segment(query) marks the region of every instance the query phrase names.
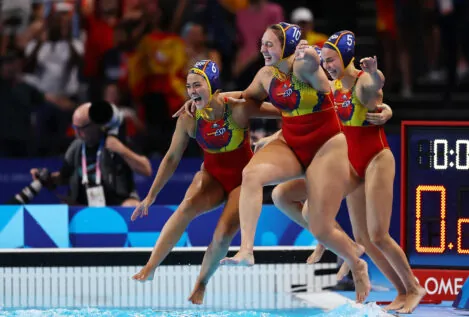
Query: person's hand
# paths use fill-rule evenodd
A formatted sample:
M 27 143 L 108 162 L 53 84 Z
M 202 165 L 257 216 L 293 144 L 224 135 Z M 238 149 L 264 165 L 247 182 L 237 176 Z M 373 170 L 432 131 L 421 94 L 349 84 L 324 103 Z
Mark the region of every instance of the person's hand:
M 57 184 L 55 184 L 54 178 L 57 178 L 57 173 L 59 172 L 51 173 L 45 168 L 37 169 L 39 168 L 34 168 L 30 170 L 31 175 L 33 180 L 38 181 L 45 187 L 51 190 L 53 190 L 56 188 Z
M 296 47 L 295 52 L 295 60 L 300 60 L 304 58 L 305 50 L 307 47 L 311 47 L 310 46 L 306 40 L 301 40 Z
M 135 221 L 139 216 L 141 218 L 145 216 L 148 216 L 148 210 L 150 206 L 154 203 L 155 199 L 147 196 L 144 200 L 142 200 L 139 204 L 134 210 L 131 216 L 131 221 Z
M 366 120 L 372 124 L 375 125 L 381 125 L 385 124 L 388 120 L 392 118 L 392 111 L 388 105 L 384 104 L 381 104 L 377 106 L 378 111 L 373 113 L 369 112 L 366 115 Z
M 376 56 L 372 57 L 361 58 L 360 63 L 361 68 L 363 71 L 371 74 L 376 72 L 377 70 L 377 60 Z
M 34 168 L 30 170 L 31 175 L 33 180 L 37 180 L 39 179 L 38 177 L 39 173 L 39 169 L 35 168 Z
M 105 148 L 112 152 L 117 153 L 121 153 L 123 150 L 124 146 L 120 140 L 116 137 L 110 135 L 106 137 L 105 144 Z
M 184 113 L 193 118 L 196 110 L 196 108 L 195 104 L 192 99 L 188 99 L 184 104 L 172 117 L 174 118 L 178 117 Z

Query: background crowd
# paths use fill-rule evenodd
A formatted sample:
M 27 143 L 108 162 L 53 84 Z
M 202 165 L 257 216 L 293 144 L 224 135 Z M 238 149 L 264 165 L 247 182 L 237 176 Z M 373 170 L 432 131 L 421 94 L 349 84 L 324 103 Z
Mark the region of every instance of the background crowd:
M 122 129 L 125 141 L 132 149 L 151 158 L 163 155 L 168 147 L 175 123 L 171 116 L 186 100 L 185 81 L 186 71 L 196 60 L 213 59 L 222 68 L 224 90 L 245 89 L 263 63 L 259 48 L 260 37 L 268 25 L 282 21 L 295 23 L 303 27 L 303 36 L 312 44 L 321 46 L 330 34 L 341 29 L 350 29 L 357 34 L 357 57 L 377 55 L 379 67 L 386 75 L 385 100 L 403 117 L 408 109 L 427 109 L 437 96 L 437 111 L 443 112 L 469 100 L 464 93 L 467 88 L 469 53 L 469 3 L 465 0 L 365 0 L 361 1 L 255 0 L 75 0 L 60 1 L 32 0 L 3 0 L 0 21 L 0 157 L 62 156 L 75 136 L 71 123 L 73 110 L 84 101 L 104 99 L 117 105 L 124 111 L 126 119 Z M 252 123 L 252 138 L 256 139 L 278 129 L 279 122 L 272 120 L 258 120 Z M 200 156 L 201 152 L 193 141 L 186 156 Z

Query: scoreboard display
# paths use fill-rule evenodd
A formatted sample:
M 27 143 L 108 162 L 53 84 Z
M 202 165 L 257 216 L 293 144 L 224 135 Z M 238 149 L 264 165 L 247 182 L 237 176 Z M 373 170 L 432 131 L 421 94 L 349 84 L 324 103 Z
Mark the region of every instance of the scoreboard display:
M 453 300 L 469 275 L 469 122 L 438 122 L 402 121 L 401 139 L 401 246 L 405 251 L 414 273 L 429 294 L 427 299 L 446 300 Z

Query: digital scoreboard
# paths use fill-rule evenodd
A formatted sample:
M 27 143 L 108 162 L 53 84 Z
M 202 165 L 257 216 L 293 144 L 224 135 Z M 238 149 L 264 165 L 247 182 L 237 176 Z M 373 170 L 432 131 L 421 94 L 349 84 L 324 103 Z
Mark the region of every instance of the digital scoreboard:
M 469 275 L 469 122 L 445 122 L 403 121 L 401 128 L 401 245 L 404 250 L 415 275 L 419 280 L 421 285 L 426 287 L 428 294 L 426 299 L 437 300 L 453 300 Z

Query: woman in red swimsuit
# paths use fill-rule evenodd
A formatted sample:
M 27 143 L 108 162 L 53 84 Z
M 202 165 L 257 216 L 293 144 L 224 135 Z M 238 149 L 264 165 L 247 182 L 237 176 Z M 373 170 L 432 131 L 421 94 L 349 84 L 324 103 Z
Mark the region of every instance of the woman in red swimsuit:
M 207 283 L 218 267 L 220 261 L 227 253 L 232 239 L 239 229 L 239 218 L 238 209 L 242 171 L 252 157 L 248 125 L 250 116 L 280 115 L 276 108 L 265 108 L 247 104 L 239 105 L 229 102 L 229 95 L 219 93 L 219 71 L 217 66 L 212 60 L 198 61 L 188 73 L 186 89 L 197 109 L 195 118 L 185 115 L 179 117 L 169 150 L 163 158 L 149 192 L 146 197 L 133 212 L 131 220 L 148 215 L 148 209 L 155 201 L 157 196 L 176 169 L 191 137 L 195 139 L 204 151 L 204 163 L 200 171 L 196 174 L 181 203 L 165 224 L 157 240 L 148 262 L 132 279 L 140 281 L 152 280 L 155 270 L 173 248 L 191 221 L 196 217 L 215 208 L 225 202 L 224 208 L 214 233 L 212 241 L 205 254 L 200 273 L 189 300 L 196 304 L 202 304 Z
M 254 265 L 253 247 L 256 228 L 262 205 L 262 187 L 269 184 L 277 183 L 305 176 L 307 187 L 307 197 L 310 202 L 307 217 L 314 220 L 309 223 L 309 229 L 318 240 L 346 261 L 351 268 L 355 283 L 358 302 L 363 302 L 369 293 L 370 287 L 366 262 L 357 257 L 358 250 L 355 244 L 346 234 L 335 227 L 335 219 L 349 180 L 349 171 L 346 139 L 341 129 L 341 125 L 334 108 L 331 91 L 326 74 L 319 65 L 319 56 L 313 48 L 306 48 L 294 54 L 302 32 L 298 26 L 285 23 L 269 26 L 262 37 L 261 50 L 265 60 L 265 66 L 259 71 L 251 84 L 242 94 L 243 98 L 261 103 L 268 96 L 273 105 L 282 111 L 283 137 L 270 143 L 254 155 L 243 171 L 240 201 L 241 247 L 235 257 L 222 259 L 222 264 L 235 265 Z

